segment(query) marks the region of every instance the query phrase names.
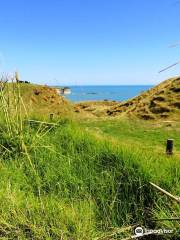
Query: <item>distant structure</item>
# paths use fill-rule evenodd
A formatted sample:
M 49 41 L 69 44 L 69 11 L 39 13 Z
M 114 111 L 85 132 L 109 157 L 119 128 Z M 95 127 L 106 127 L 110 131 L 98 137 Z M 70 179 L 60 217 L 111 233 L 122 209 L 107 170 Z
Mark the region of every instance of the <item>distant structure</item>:
M 59 88 L 60 94 L 61 94 L 68 95 L 66 94 L 71 94 L 71 89 L 68 87 L 64 87 L 60 89 Z
M 16 82 L 21 83 L 25 83 L 29 84 L 31 82 L 27 81 L 23 81 L 19 79 L 19 75 L 18 72 L 15 72 L 15 76 Z

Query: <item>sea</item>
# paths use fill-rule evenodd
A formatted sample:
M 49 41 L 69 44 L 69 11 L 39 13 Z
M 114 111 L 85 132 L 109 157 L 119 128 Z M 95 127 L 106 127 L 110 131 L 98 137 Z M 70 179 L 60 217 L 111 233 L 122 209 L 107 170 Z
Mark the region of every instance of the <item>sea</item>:
M 67 86 L 71 88 L 71 94 L 69 94 L 65 95 L 65 97 L 74 102 L 91 101 L 106 100 L 123 101 L 136 96 L 145 91 L 149 89 L 154 86 L 141 85 L 135 86 L 119 86 L 112 85 L 114 86 L 109 86 L 105 85 L 107 86 Z

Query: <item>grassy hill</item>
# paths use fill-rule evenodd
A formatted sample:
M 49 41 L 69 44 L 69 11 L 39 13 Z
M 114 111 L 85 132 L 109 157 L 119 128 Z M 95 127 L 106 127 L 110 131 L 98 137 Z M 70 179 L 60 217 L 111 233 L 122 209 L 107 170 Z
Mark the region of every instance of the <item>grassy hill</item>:
M 176 78 L 169 79 L 165 81 L 151 89 L 143 93 L 136 97 L 125 102 L 112 107 L 107 113 L 110 115 L 115 115 L 121 113 L 125 113 L 129 115 L 134 116 L 134 115 L 140 118 L 142 118 L 146 120 L 148 119 L 167 118 L 176 119 L 180 117 L 180 77 Z

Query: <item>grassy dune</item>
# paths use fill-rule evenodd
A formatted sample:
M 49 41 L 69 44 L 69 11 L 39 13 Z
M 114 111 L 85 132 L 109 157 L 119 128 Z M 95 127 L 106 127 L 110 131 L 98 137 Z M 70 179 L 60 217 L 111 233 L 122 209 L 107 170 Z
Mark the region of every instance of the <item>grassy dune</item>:
M 56 119 L 48 124 L 36 122 L 29 124 L 26 120 L 33 115 L 24 115 L 23 100 L 25 92 L 20 89 L 19 85 L 15 85 L 14 98 L 16 104 L 8 100 L 7 92 L 1 92 L 0 147 L 1 156 L 0 161 L 0 239 L 42 239 L 93 240 L 122 239 L 134 234 L 133 229 L 136 224 L 150 228 L 167 227 L 177 230 L 180 226 L 178 221 L 153 222 L 153 218 L 178 217 L 180 213 L 180 206 L 152 188 L 148 182 L 152 181 L 175 195 L 180 195 L 179 181 L 180 177 L 179 155 L 178 128 L 170 128 L 169 133 L 176 141 L 175 155 L 168 158 L 164 155 L 164 139 L 169 136 L 163 128 L 154 129 L 139 122 L 110 122 L 91 121 L 82 123 L 71 121 L 70 117 Z M 156 239 L 173 239 L 173 236 L 161 236 Z M 174 239 L 178 239 L 178 233 L 174 233 Z M 39 116 L 35 111 L 34 116 L 39 120 Z M 45 112 L 44 116 L 48 116 L 49 112 Z M 153 148 L 155 139 L 157 146 Z M 12 91 L 10 91 L 10 99 L 12 96 Z
M 165 81 L 156 86 L 149 90 L 142 93 L 138 96 L 123 103 L 111 108 L 108 113 L 110 115 L 114 115 L 125 112 L 127 115 L 131 116 L 135 116 L 142 119 L 146 120 L 153 119 L 168 119 L 168 118 L 176 120 L 179 119 L 180 111 L 180 77 L 175 77 L 177 78 L 172 78 Z
M 23 83 L 19 84 L 19 90 L 17 89 L 16 83 L 8 83 L 5 88 L 3 92 L 4 96 L 7 98 L 11 105 L 12 106 L 17 104 L 17 101 L 21 101 L 21 110 L 23 115 L 26 116 L 33 118 L 37 118 L 40 119 L 45 120 L 49 119 L 49 114 L 53 114 L 55 119 L 57 120 L 62 117 L 68 117 L 66 116 L 72 117 L 73 113 L 73 107 L 71 103 L 62 96 L 60 96 L 55 88 L 44 85 L 45 86 L 34 84 L 29 84 Z M 20 95 L 21 99 L 19 100 L 17 99 L 17 95 L 18 91 L 20 92 Z

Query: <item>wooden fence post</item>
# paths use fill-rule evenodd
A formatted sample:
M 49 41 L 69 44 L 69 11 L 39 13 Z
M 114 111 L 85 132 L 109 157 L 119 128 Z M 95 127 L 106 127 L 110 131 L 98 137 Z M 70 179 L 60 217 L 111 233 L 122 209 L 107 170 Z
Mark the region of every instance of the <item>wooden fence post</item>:
M 173 154 L 173 148 L 174 140 L 172 139 L 167 139 L 166 150 L 166 154 L 171 155 Z
M 52 122 L 54 115 L 52 112 L 50 115 L 50 119 Z

